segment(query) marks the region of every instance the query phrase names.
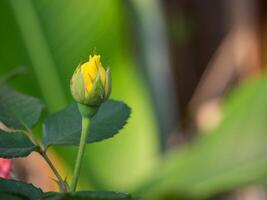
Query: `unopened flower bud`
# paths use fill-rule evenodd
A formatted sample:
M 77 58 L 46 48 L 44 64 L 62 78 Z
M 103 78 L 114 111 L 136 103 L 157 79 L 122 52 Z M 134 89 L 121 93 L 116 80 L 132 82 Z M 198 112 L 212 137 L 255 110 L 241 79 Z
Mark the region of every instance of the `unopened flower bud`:
M 100 61 L 100 55 L 94 55 L 92 58 L 90 55 L 89 61 L 83 64 L 78 66 L 74 73 L 72 77 L 70 86 L 72 95 L 76 102 L 86 105 L 91 106 L 98 106 L 106 100 L 110 96 L 111 88 L 111 78 L 110 74 L 109 69 L 105 70 L 102 65 Z

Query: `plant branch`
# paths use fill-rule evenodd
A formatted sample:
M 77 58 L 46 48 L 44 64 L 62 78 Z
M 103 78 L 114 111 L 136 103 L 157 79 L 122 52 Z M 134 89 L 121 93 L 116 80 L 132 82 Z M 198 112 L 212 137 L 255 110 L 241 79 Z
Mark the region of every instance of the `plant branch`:
M 23 133 L 25 133 L 30 139 L 33 143 L 39 147 L 39 151 L 38 151 L 40 154 L 44 159 L 47 163 L 53 172 L 54 174 L 57 178 L 59 183 L 59 187 L 61 191 L 65 193 L 69 191 L 69 189 L 67 185 L 61 176 L 58 171 L 49 158 L 46 152 L 46 150 L 43 146 L 43 144 L 39 143 L 37 139 L 34 136 L 32 132 L 29 128 L 26 127 L 27 130 L 25 132 L 23 129 Z
M 46 161 L 50 167 L 57 178 L 59 182 L 59 184 L 61 191 L 65 192 L 64 193 L 68 192 L 69 188 L 68 190 L 68 187 L 63 179 L 56 168 L 55 167 L 47 155 L 46 152 L 41 150 L 40 154 L 42 155 L 42 156 Z

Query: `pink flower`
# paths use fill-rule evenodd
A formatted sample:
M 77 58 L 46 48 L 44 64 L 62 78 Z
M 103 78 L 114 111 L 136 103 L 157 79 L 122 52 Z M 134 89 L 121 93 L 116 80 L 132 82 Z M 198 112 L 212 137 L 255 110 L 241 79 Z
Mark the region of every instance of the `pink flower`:
M 10 159 L 6 159 L 0 158 L 0 178 L 7 178 L 5 179 L 11 178 L 11 164 L 12 164 Z

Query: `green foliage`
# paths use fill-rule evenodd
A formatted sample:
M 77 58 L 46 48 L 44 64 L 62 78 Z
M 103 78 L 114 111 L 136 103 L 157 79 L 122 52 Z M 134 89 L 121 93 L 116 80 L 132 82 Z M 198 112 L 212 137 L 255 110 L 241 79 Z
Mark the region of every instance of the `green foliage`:
M 59 112 L 52 115 L 45 121 L 43 130 L 44 134 L 43 140 L 46 147 L 50 145 L 78 145 L 80 140 L 81 132 L 81 124 L 82 120 L 76 103 L 72 103 L 64 110 Z M 125 103 L 113 100 L 109 100 L 101 105 L 95 116 L 91 119 L 90 132 L 88 143 L 92 143 L 113 137 L 126 124 L 128 119 L 130 115 L 131 110 Z
M 142 89 L 143 85 L 133 68 L 134 64 L 129 62 L 129 53 L 123 45 L 127 43 L 121 27 L 123 26 L 119 1 L 73 1 L 68 3 L 64 0 L 52 1 L 39 0 L 35 1 L 12 2 L 3 0 L 0 7 L 1 19 L 10 19 L 9 24 L 1 23 L 2 27 L 7 27 L 6 31 L 1 32 L 1 71 L 22 63 L 27 64 L 34 63 L 32 67 L 36 76 L 28 76 L 23 83 L 16 83 L 18 87 L 44 97 L 50 111 L 54 111 L 64 106 L 69 89 L 68 81 L 73 68 L 80 60 L 80 55 L 87 58 L 89 52 L 95 47 L 106 56 L 106 61 L 113 64 L 112 73 L 118 75 L 114 80 L 114 96 L 127 100 L 134 106 L 135 114 L 131 129 L 125 137 L 111 144 L 104 142 L 102 146 L 93 146 L 88 153 L 90 160 L 84 166 L 87 174 L 89 170 L 100 186 L 125 187 L 135 181 L 135 177 L 140 176 L 140 171 L 144 172 L 144 168 L 149 168 L 147 164 L 155 153 L 156 140 L 154 136 L 154 125 L 149 102 L 146 97 L 146 91 Z M 168 154 L 160 167 L 152 172 L 153 176 L 142 189 L 143 198 L 154 199 L 168 197 L 184 197 L 196 199 L 209 197 L 215 194 L 231 190 L 248 183 L 257 183 L 259 179 L 266 177 L 267 162 L 266 157 L 267 152 L 266 147 L 267 114 L 266 105 L 266 80 L 242 87 L 226 102 L 223 122 L 213 131 L 205 136 L 201 136 L 186 148 L 181 148 Z M 12 106 L 0 106 L 0 120 L 14 128 L 25 128 L 23 124 L 28 115 L 17 114 L 15 110 L 11 109 L 12 113 L 4 110 Z M 64 150 L 62 154 L 66 162 L 70 162 L 72 154 Z M 11 192 L 2 199 L 7 199 L 17 194 Z M 24 187 L 14 188 L 13 182 L 11 188 L 17 191 Z M 121 176 L 114 176 L 118 171 Z M 1 185 L 0 191 L 6 188 Z M 26 119 L 26 123 L 34 122 Z M 23 32 L 21 37 L 19 31 Z M 20 106 L 23 110 L 25 106 Z
M 79 200 L 131 200 L 135 199 L 130 196 L 132 195 L 127 194 L 112 192 L 99 191 L 95 192 L 91 191 L 86 191 L 74 193 L 64 193 L 66 194 L 50 192 L 51 193 L 43 193 L 40 189 L 35 187 L 31 184 L 29 184 L 19 181 L 14 180 L 2 179 L 0 177 L 0 199 L 11 200 L 20 200 L 24 199 L 35 200 L 41 199 L 48 200 L 74 200 L 72 199 Z
M 78 0 L 72 1 L 60 0 L 54 1 L 40 0 L 36 1 L 30 0 L 19 1 L 15 0 L 0 0 L 0 26 L 3 31 L 0 32 L 0 75 L 4 74 L 17 66 L 23 65 L 29 67 L 29 73 L 12 80 L 11 84 L 15 88 L 44 100 L 48 112 L 53 113 L 64 108 L 71 100 L 69 82 L 74 69 L 78 64 L 87 61 L 89 56 L 95 48 L 102 55 L 103 65 L 110 65 L 112 76 L 112 98 L 122 100 L 130 104 L 134 111 L 129 124 L 116 139 L 108 140 L 91 145 L 85 150 L 88 157 L 84 162 L 81 188 L 97 188 L 113 190 L 127 190 L 138 184 L 155 163 L 154 155 L 158 152 L 158 132 L 150 96 L 140 71 L 136 70 L 137 65 L 132 54 L 131 42 L 127 33 L 129 24 L 126 20 L 129 13 L 125 5 L 126 1 L 109 1 L 105 0 L 91 1 Z M 67 168 L 71 168 L 76 157 L 76 152 L 74 148 L 55 148 L 56 153 L 63 159 Z M 36 134 L 40 135 L 40 129 L 35 129 Z M 91 176 L 85 176 L 89 171 Z M 114 173 L 121 175 L 114 177 Z
M 25 95 L 11 89 L 9 86 L 4 85 L 0 87 L 0 119 L 4 124 L 10 128 L 17 129 L 22 129 L 27 130 L 25 129 L 31 128 L 36 124 L 40 117 L 41 113 L 43 109 L 43 105 L 40 101 L 39 99 Z
M 267 100 L 266 86 L 267 80 L 265 79 L 247 84 L 234 92 L 225 103 L 224 110 L 224 118 L 221 124 L 214 130 L 197 139 L 188 147 L 182 150 L 180 149 L 170 153 L 161 167 L 156 170 L 154 178 L 144 188 L 144 197 L 147 199 L 158 199 L 171 195 L 175 197 L 183 196 L 189 199 L 200 199 L 205 198 L 240 187 L 247 184 L 260 183 L 260 180 L 267 175 L 267 147 L 266 143 L 267 139 L 267 108 L 266 104 Z
M 5 158 L 25 157 L 25 156 L 29 155 L 32 151 L 37 150 L 37 146 L 32 143 L 25 134 L 20 132 L 18 133 L 7 133 L 0 130 L 0 157 Z
M 118 101 L 113 100 L 109 100 L 107 101 L 101 105 L 96 115 L 92 118 L 90 128 L 90 134 L 88 143 L 89 142 L 94 142 L 99 141 L 112 137 L 116 134 L 117 134 L 119 130 L 123 128 L 127 121 L 130 116 L 131 110 L 125 103 Z
M 10 132 L 5 132 L 0 129 L 0 157 L 5 158 L 25 157 L 35 150 L 41 154 L 53 170 L 59 181 L 63 184 L 61 189 L 67 188 L 62 181 L 62 179 L 47 156 L 43 147 L 35 142 L 34 143 L 28 138 L 34 138 L 29 127 L 32 127 L 38 121 L 43 107 L 39 100 L 35 98 L 21 94 L 4 85 L 0 89 L 0 121 L 9 127 Z M 81 117 L 76 104 L 72 103 L 67 109 L 51 116 L 44 124 L 44 136 L 45 146 L 56 144 L 79 144 L 80 139 L 81 125 L 82 124 Z M 109 100 L 102 104 L 92 119 L 90 128 L 91 138 L 87 141 L 90 143 L 110 138 L 118 132 L 126 123 L 130 115 L 131 110 L 127 105 L 119 101 Z M 6 181 L 1 179 L 0 186 L 0 197 L 6 199 L 39 199 L 44 198 L 42 192 L 31 185 L 12 180 Z M 80 193 L 62 194 L 50 193 L 46 195 L 46 199 L 104 199 L 132 199 L 129 195 L 110 192 L 78 192 Z M 16 187 L 10 188 L 12 184 Z M 24 130 L 15 130 L 17 129 L 26 129 Z M 6 129 L 3 125 L 2 129 Z M 14 189 L 18 186 L 18 190 Z
M 126 194 L 113 192 L 97 191 L 98 192 L 92 191 L 81 191 L 83 192 L 69 193 L 65 194 L 55 193 L 48 193 L 44 194 L 42 198 L 45 200 L 74 200 L 72 199 L 79 200 L 132 200 L 136 199 L 131 196 L 132 195 Z
M 28 184 L 20 181 L 13 180 L 9 180 L 0 178 L 0 199 L 11 200 L 20 200 L 24 199 L 33 200 L 41 199 L 42 195 L 42 191 L 38 188 L 34 187 L 32 184 Z

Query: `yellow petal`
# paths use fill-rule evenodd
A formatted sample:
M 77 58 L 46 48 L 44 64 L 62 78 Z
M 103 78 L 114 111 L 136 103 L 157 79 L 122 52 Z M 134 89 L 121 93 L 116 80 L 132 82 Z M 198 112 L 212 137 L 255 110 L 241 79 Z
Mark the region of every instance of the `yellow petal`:
M 81 67 L 81 72 L 82 72 L 85 85 L 86 93 L 90 93 L 91 90 L 93 86 L 93 83 L 96 77 L 98 69 L 97 71 L 97 68 L 95 63 L 91 58 L 88 62 L 84 63 Z
M 85 63 L 81 66 L 81 70 L 85 84 L 86 95 L 89 95 L 93 87 L 93 85 L 98 73 L 100 74 L 101 81 L 104 87 L 106 79 L 106 74 L 105 70 L 102 65 L 100 61 L 100 55 L 94 55 L 92 58 L 91 55 L 89 61 Z
M 102 82 L 103 85 L 105 85 L 106 79 L 106 74 L 105 70 L 102 66 L 102 64 L 100 68 L 99 66 L 99 71 Z
M 100 55 L 94 55 L 92 59 L 92 61 L 93 59 L 95 63 L 98 70 L 99 71 L 101 80 L 104 86 L 106 79 L 106 74 L 105 70 L 102 65 L 100 61 Z

